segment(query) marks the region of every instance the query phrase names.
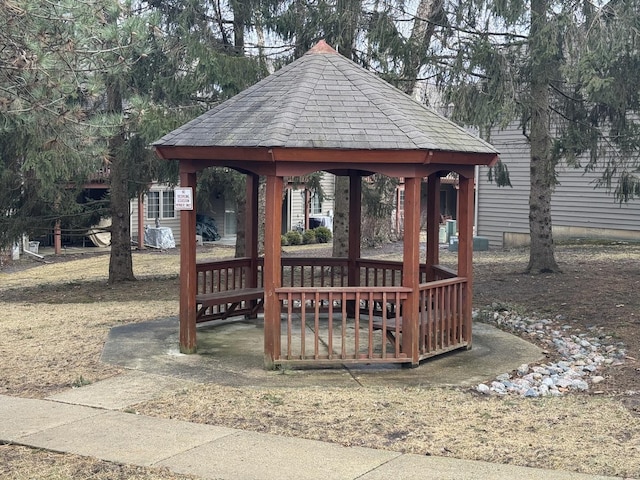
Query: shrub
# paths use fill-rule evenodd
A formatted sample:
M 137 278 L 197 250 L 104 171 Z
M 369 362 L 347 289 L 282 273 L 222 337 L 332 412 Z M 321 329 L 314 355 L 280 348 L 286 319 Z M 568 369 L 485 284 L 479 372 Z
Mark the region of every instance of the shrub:
M 302 235 L 298 232 L 293 230 L 289 230 L 285 235 L 287 242 L 288 245 L 300 245 L 302 242 Z
M 286 246 L 288 245 L 288 241 L 286 236 L 285 235 L 281 235 L 281 246 Z
M 302 237 L 303 243 L 306 244 L 313 244 L 317 243 L 316 237 L 316 233 L 314 230 L 310 229 L 303 232 Z
M 318 243 L 325 243 L 329 242 L 332 238 L 332 233 L 330 229 L 326 227 L 322 226 L 321 226 L 314 229 L 315 235 L 315 237 Z

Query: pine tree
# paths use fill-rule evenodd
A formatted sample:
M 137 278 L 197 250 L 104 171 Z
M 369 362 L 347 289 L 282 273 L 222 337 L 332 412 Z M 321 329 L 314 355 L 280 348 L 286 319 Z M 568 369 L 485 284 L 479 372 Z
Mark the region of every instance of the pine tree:
M 3 48 L 0 54 L 0 174 L 1 246 L 7 246 L 23 234 L 42 235 L 51 230 L 57 221 L 63 221 L 71 228 L 84 225 L 100 216 L 106 205 L 100 202 L 86 203 L 80 194 L 83 183 L 101 167 L 108 148 L 107 139 L 118 125 L 118 120 L 102 111 L 103 90 L 93 74 L 92 61 L 105 51 L 99 40 L 103 25 L 96 21 L 95 4 L 68 2 L 45 3 L 24 0 L 0 3 L 0 35 Z
M 132 4 L 118 0 L 36 2 L 28 0 L 16 0 L 0 4 L 1 36 L 5 47 L 0 53 L 0 114 L 3 121 L 0 130 L 0 182 L 0 210 L 10 214 L 1 216 L 0 242 L 7 246 L 23 233 L 42 233 L 50 230 L 57 219 L 73 219 L 74 224 L 88 223 L 110 214 L 112 218 L 112 254 L 109 271 L 109 282 L 133 280 L 129 223 L 129 199 L 144 191 L 152 180 L 171 181 L 177 178 L 176 164 L 156 159 L 148 147 L 149 143 L 213 105 L 233 95 L 263 77 L 263 64 L 242 54 L 242 44 L 237 49 L 233 39 L 241 43 L 247 18 L 239 16 L 234 36 L 217 2 L 209 4 L 187 0 L 139 2 Z M 109 170 L 112 183 L 108 201 L 87 203 L 76 201 L 82 186 L 101 166 Z
M 556 184 L 556 168 L 561 161 L 576 166 L 581 155 L 588 154 L 592 164 L 606 162 L 603 152 L 616 150 L 605 146 L 622 148 L 629 135 L 620 135 L 615 121 L 624 118 L 626 133 L 633 131 L 636 123 L 629 121 L 629 112 L 638 109 L 628 98 L 613 110 L 610 99 L 597 98 L 602 89 L 594 88 L 610 81 L 620 86 L 630 81 L 629 73 L 617 68 L 615 59 L 620 59 L 620 51 L 611 52 L 610 48 L 636 41 L 631 28 L 619 32 L 619 43 L 608 46 L 612 61 L 596 66 L 590 43 L 612 34 L 612 23 L 602 20 L 614 6 L 597 7 L 588 2 L 561 2 L 549 0 L 514 1 L 463 0 L 449 3 L 446 26 L 441 30 L 438 73 L 445 104 L 453 105 L 453 118 L 463 123 L 477 126 L 487 133 L 492 127 L 503 127 L 514 121 L 519 121 L 529 140 L 531 151 L 530 230 L 531 244 L 528 272 L 557 272 L 552 232 L 551 195 Z M 604 65 L 611 70 L 604 80 L 600 68 Z M 601 27 L 597 33 L 593 27 L 596 23 Z M 611 166 L 609 178 L 613 176 L 615 168 Z M 628 24 L 637 21 L 637 13 Z M 597 58 L 602 61 L 602 50 Z

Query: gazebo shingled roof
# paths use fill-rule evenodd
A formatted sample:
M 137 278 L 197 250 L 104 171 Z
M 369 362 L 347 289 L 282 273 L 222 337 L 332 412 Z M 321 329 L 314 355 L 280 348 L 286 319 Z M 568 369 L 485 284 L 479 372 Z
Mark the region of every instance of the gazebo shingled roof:
M 489 144 L 418 102 L 343 56 L 321 41 L 305 55 L 249 88 L 158 140 L 153 145 L 161 158 L 180 160 L 180 186 L 195 190 L 197 172 L 211 166 L 226 166 L 247 173 L 246 257 L 251 260 L 247 285 L 258 288 L 257 209 L 258 174 L 266 176 L 266 213 L 265 252 L 262 270 L 264 293 L 265 360 L 268 366 L 286 362 L 280 351 L 280 325 L 284 295 L 280 241 L 282 218 L 282 197 L 284 178 L 322 170 L 350 177 L 348 286 L 335 291 L 351 298 L 360 298 L 360 290 L 369 295 L 383 295 L 359 287 L 361 176 L 376 172 L 405 179 L 404 255 L 402 267 L 403 311 L 402 348 L 393 359 L 414 364 L 434 353 L 426 352 L 419 340 L 424 307 L 421 297 L 427 290 L 426 282 L 453 277 L 438 266 L 439 190 L 441 174 L 453 171 L 459 174 L 459 251 L 455 293 L 462 306 L 460 312 L 451 314 L 465 319 L 458 329 L 459 341 L 456 348 L 471 346 L 472 247 L 474 171 L 475 165 L 492 165 L 498 160 L 497 151 Z M 195 209 L 181 213 L 181 238 L 180 348 L 184 352 L 196 352 L 197 277 L 195 254 Z M 420 186 L 424 177 L 428 177 L 427 248 L 425 265 L 420 263 Z M 351 361 L 358 363 L 361 354 L 355 353 Z M 316 295 L 327 295 L 326 291 L 317 290 Z
M 305 55 L 216 107 L 163 137 L 153 144 L 162 153 L 165 147 L 221 147 L 374 150 L 421 150 L 496 155 L 496 151 L 492 146 L 440 115 L 338 53 L 322 41 Z

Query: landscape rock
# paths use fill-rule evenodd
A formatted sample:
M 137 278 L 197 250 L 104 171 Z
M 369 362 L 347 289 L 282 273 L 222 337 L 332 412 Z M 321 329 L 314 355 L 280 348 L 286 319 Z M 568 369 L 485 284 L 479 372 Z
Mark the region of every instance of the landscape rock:
M 567 319 L 562 315 L 557 315 L 554 320 L 538 318 L 534 315 L 524 316 L 511 311 L 501 309 L 498 311 L 474 311 L 474 318 L 483 320 L 493 324 L 504 330 L 519 334 L 529 338 L 534 338 L 543 345 L 548 354 L 555 353 L 559 359 L 555 362 L 537 365 L 521 364 L 513 374 L 505 373 L 497 376 L 490 385 L 480 384 L 476 388 L 479 393 L 503 395 L 510 394 L 533 398 L 541 396 L 557 396 L 574 391 L 587 391 L 590 383 L 595 385 L 604 381 L 603 375 L 593 375 L 607 366 L 623 365 L 626 353 L 624 345 L 620 343 L 612 344 L 610 335 L 605 335 L 600 328 L 590 328 L 588 333 L 571 334 L 572 325 L 556 323 Z M 493 308 L 499 308 L 498 303 Z

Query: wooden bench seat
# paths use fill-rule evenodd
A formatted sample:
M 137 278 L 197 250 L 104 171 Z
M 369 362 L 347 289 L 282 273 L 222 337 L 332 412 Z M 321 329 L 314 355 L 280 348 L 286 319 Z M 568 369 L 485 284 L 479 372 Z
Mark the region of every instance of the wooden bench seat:
M 220 319 L 225 319 L 232 315 L 232 314 L 242 302 L 256 301 L 251 307 L 250 315 L 255 315 L 262 306 L 264 299 L 264 288 L 244 288 L 196 295 L 196 301 L 197 309 L 196 322 L 201 318 L 209 307 L 224 305 L 226 306 L 225 310 L 216 317 Z
M 398 327 L 397 330 L 398 333 L 402 333 L 402 316 L 397 318 L 388 318 L 386 322 L 386 327 L 385 332 L 386 336 L 389 341 L 395 349 L 396 339 L 395 335 L 396 331 L 396 322 Z M 383 324 L 382 319 L 375 318 L 372 324 L 374 330 L 383 330 Z

